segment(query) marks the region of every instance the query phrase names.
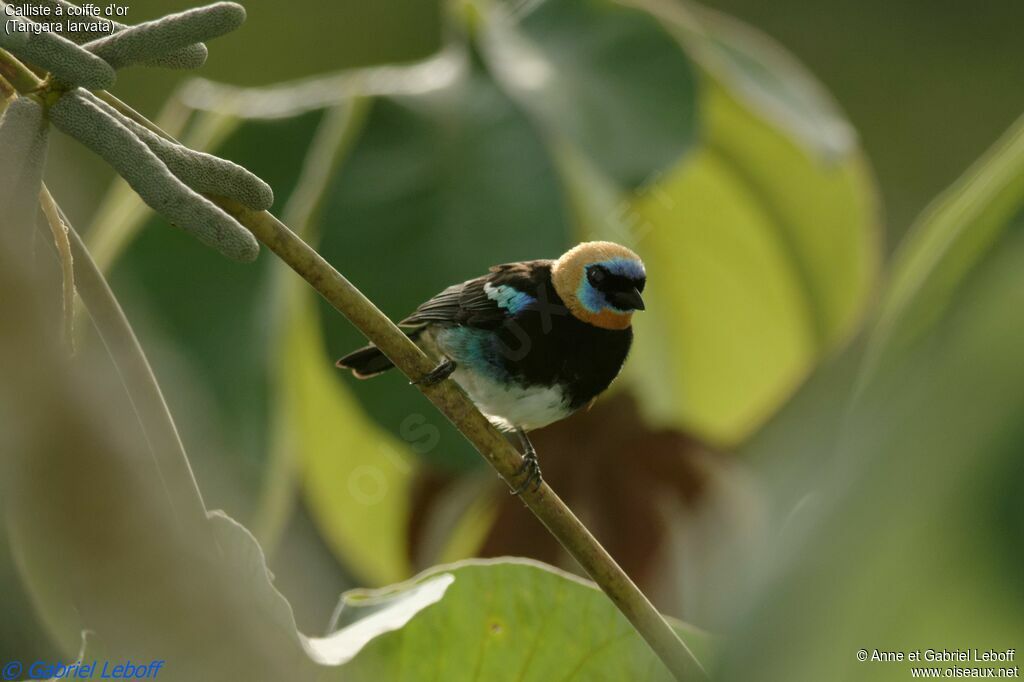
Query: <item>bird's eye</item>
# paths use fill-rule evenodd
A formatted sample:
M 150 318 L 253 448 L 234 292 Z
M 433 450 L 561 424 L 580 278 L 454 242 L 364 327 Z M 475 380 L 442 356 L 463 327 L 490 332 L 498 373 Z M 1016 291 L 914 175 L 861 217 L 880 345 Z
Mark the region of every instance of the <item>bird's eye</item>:
M 604 269 L 598 266 L 594 266 L 587 269 L 587 276 L 588 282 L 593 286 L 598 287 L 602 281 L 603 282 L 606 276 Z

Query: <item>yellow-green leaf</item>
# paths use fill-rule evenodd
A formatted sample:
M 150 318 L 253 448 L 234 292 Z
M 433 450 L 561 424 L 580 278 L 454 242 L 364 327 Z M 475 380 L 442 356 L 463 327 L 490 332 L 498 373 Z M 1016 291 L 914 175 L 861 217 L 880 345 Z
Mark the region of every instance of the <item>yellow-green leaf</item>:
M 751 430 L 779 403 L 817 353 L 812 323 L 801 286 L 784 247 L 756 195 L 726 160 L 712 149 L 702 149 L 666 179 L 657 192 L 637 201 L 636 210 L 652 227 L 639 244 L 649 273 L 648 313 L 638 316 L 632 375 L 645 387 L 662 386 L 665 395 L 647 395 L 647 412 L 658 421 L 678 421 L 717 440 L 731 440 Z
M 890 283 L 881 301 L 878 324 L 873 339 L 873 351 L 880 352 L 884 344 L 894 348 L 907 345 L 938 321 L 951 303 L 958 287 L 999 240 L 1001 236 L 1024 216 L 1024 117 L 1022 117 L 984 157 L 928 208 L 911 231 L 897 254 Z
M 402 580 L 410 574 L 406 546 L 412 467 L 408 447 L 367 416 L 348 390 L 335 376 L 338 371 L 324 349 L 312 293 L 300 289 L 296 293 L 283 353 L 285 383 L 284 420 L 290 430 L 287 437 L 301 459 L 304 489 L 313 517 L 328 544 L 363 583 L 380 584 Z
M 635 349 L 627 366 L 627 381 L 634 382 L 648 416 L 658 423 L 680 426 L 714 442 L 727 445 L 741 441 L 770 417 L 819 359 L 846 339 L 860 319 L 878 270 L 878 240 L 874 198 L 867 170 L 858 153 L 825 162 L 780 132 L 708 77 L 700 105 L 705 131 L 701 146 L 673 169 L 632 194 L 620 194 L 579 161 L 564 164 L 584 235 L 630 241 L 649 266 L 648 310 L 637 316 Z
M 535 561 L 517 559 L 467 561 L 433 568 L 408 584 L 368 593 L 369 607 L 396 598 L 428 580 L 446 575 L 455 578 L 439 601 L 420 610 L 399 629 L 382 634 L 368 643 L 340 672 L 350 681 L 419 682 L 423 680 L 510 682 L 550 682 L 556 680 L 598 682 L 667 682 L 673 677 L 609 600 L 591 583 Z M 712 655 L 713 643 L 707 633 L 677 622 L 676 630 L 705 666 Z M 349 593 L 344 601 L 359 616 L 360 605 Z
M 1024 591 L 1021 574 L 1024 509 L 1021 505 L 1024 440 L 1024 362 L 1024 141 L 1020 124 L 930 209 L 905 244 L 884 299 L 881 323 L 869 338 L 869 360 L 852 392 L 849 370 L 826 372 L 751 453 L 761 463 L 765 488 L 782 514 L 767 557 L 752 556 L 749 565 L 770 569 L 752 582 L 765 588 L 750 594 L 715 679 L 766 682 L 869 679 L 880 682 L 908 679 L 916 666 L 941 669 L 942 678 L 978 670 L 1013 676 L 1016 661 L 975 659 L 965 664 L 928 660 L 927 650 L 973 648 L 1006 652 L 1024 640 Z M 922 660 L 859 661 L 853 654 L 863 647 L 870 657 L 874 647 L 888 651 L 927 652 Z M 795 467 L 793 462 L 822 461 L 826 465 Z M 793 506 L 778 502 L 788 499 L 811 500 Z M 795 647 L 807 655 L 787 655 Z

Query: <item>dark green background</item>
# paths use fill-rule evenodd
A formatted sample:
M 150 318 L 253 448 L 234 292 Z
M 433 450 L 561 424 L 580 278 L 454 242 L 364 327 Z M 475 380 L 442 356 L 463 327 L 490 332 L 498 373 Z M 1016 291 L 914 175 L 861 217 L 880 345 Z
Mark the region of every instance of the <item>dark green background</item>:
M 807 2 L 800 0 L 715 0 L 708 5 L 744 20 L 771 35 L 803 62 L 833 94 L 858 131 L 881 184 L 890 246 L 895 244 L 919 210 L 986 149 L 1024 109 L 1024 47 L 1021 40 L 1024 4 L 1016 0 L 990 0 L 984 3 L 917 0 L 862 0 L 858 2 Z M 258 0 L 245 3 L 251 14 L 245 28 L 216 42 L 202 76 L 247 85 L 266 84 L 346 67 L 422 57 L 434 50 L 443 32 L 437 3 L 420 0 L 343 1 L 327 3 L 304 0 L 285 3 Z M 153 115 L 171 87 L 191 74 L 141 69 L 122 73 L 115 92 Z M 88 191 L 64 199 L 77 223 L 85 226 L 111 174 L 101 164 L 89 159 Z M 133 4 L 130 19 L 139 20 L 190 4 L 179 0 Z M 67 144 L 54 153 L 87 157 Z M 59 164 L 80 174 L 81 164 Z M 71 184 L 52 179 L 57 188 Z

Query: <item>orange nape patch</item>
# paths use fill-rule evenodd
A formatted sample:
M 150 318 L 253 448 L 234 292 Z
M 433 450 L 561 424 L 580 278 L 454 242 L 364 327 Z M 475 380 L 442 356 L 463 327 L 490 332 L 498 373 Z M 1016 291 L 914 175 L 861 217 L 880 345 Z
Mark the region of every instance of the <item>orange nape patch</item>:
M 581 320 L 599 328 L 619 330 L 628 328 L 631 324 L 632 312 L 619 312 L 606 308 L 597 313 L 593 313 L 582 306 L 578 300 L 574 300 L 570 303 L 567 302 L 567 306 L 570 310 L 572 314 Z
M 576 293 L 584 278 L 586 265 L 620 258 L 640 261 L 639 256 L 631 250 L 613 242 L 601 241 L 581 242 L 561 256 L 552 267 L 552 280 L 555 290 L 572 314 L 580 320 L 601 328 L 618 330 L 628 328 L 631 323 L 632 312 L 621 312 L 606 308 L 596 313 L 589 310 L 580 302 Z

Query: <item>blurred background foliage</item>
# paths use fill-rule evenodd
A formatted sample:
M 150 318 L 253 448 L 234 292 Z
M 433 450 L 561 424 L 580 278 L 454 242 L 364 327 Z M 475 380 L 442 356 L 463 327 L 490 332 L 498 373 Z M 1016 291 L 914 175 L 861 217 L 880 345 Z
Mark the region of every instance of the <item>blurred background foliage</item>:
M 794 0 L 765 3 L 754 0 L 714 0 L 703 5 L 742 20 L 768 34 L 804 63 L 837 99 L 856 130 L 878 178 L 886 211 L 888 244 L 893 247 L 924 205 L 963 171 L 1019 114 L 1024 98 L 1016 86 L 1024 79 L 1017 32 L 1024 10 L 1016 0 L 992 0 L 976 13 L 955 2 L 932 3 L 925 0 L 805 3 Z M 439 47 L 442 32 L 440 2 L 414 0 L 382 0 L 369 5 L 351 0 L 341 0 L 327 8 L 313 0 L 298 0 L 286 6 L 266 0 L 246 2 L 249 15 L 245 30 L 223 38 L 202 73 L 215 80 L 246 85 L 265 85 L 340 69 L 426 57 Z M 122 73 L 118 86 L 143 112 L 155 115 L 174 85 L 190 75 L 172 71 L 155 75 L 141 70 Z M 68 144 L 60 153 L 73 155 L 77 164 L 62 166 L 69 172 L 83 162 L 96 172 L 87 174 L 88 187 L 72 200 L 72 218 L 85 225 L 113 174 Z M 132 4 L 130 19 L 134 22 L 191 6 L 187 0 L 154 0 Z
M 193 82 L 171 100 L 162 117 L 183 135 L 248 166 L 274 184 L 283 215 L 387 313 L 398 319 L 447 282 L 471 278 L 488 264 L 559 254 L 581 238 L 609 238 L 632 245 L 648 258 L 652 312 L 638 321 L 635 353 L 612 403 L 538 436 L 553 454 L 548 475 L 578 509 L 590 510 L 597 533 L 646 584 L 682 610 L 682 574 L 698 585 L 717 571 L 714 560 L 683 570 L 665 549 L 671 534 L 698 533 L 709 523 L 725 523 L 731 540 L 745 532 L 747 500 L 727 455 L 709 457 L 709 448 L 730 449 L 762 425 L 818 361 L 846 341 L 865 308 L 878 271 L 880 240 L 875 191 L 850 126 L 811 77 L 767 38 L 695 5 L 625 6 L 603 1 L 457 5 L 445 25 L 446 48 L 418 63 L 352 71 L 305 84 L 254 90 Z M 328 547 L 359 583 L 386 584 L 439 561 L 478 555 L 523 554 L 563 566 L 566 558 L 492 479 L 464 440 L 396 375 L 359 385 L 331 368 L 332 357 L 361 342 L 349 324 L 274 270 L 221 268 L 186 255 L 193 245 L 144 227 L 136 198 L 117 186 L 99 209 L 89 239 L 102 263 L 171 349 L 183 429 L 196 429 L 200 470 L 236 482 L 233 499 L 216 500 L 251 522 L 264 545 L 273 548 L 300 502 Z M 616 427 L 584 449 L 571 446 L 610 418 L 602 412 L 619 412 Z M 607 492 L 600 481 L 620 469 L 637 483 Z M 193 303 L 202 291 L 219 291 L 216 303 L 196 315 Z M 579 461 L 595 463 L 594 476 L 576 476 Z M 729 519 L 697 519 L 718 504 Z M 189 261 L 188 269 L 168 272 L 179 259 Z M 612 436 L 633 433 L 637 443 Z
M 547 478 L 664 611 L 705 627 L 737 632 L 722 671 L 737 680 L 756 668 L 760 679 L 863 679 L 863 668 L 836 672 L 861 646 L 886 640 L 926 646 L 1011 646 L 1022 605 L 1011 587 L 1021 545 L 1019 392 L 1021 165 L 1020 136 L 1015 134 L 903 235 L 927 202 L 962 173 L 1024 109 L 1017 24 L 1024 14 L 1018 2 L 987 2 L 984 13 L 949 3 L 761 3 L 721 0 L 706 7 L 670 0 L 477 2 L 443 7 L 433 2 L 250 3 L 247 27 L 216 45 L 199 85 L 176 74 L 126 73 L 115 91 L 187 142 L 248 166 L 275 187 L 277 213 L 394 319 L 453 281 L 478 275 L 491 263 L 556 255 L 581 238 L 608 238 L 632 245 L 647 261 L 651 281 L 633 355 L 613 392 L 592 409 L 536 434 Z M 207 502 L 253 529 L 303 632 L 321 632 L 340 590 L 398 582 L 429 566 L 470 556 L 520 555 L 573 569 L 543 529 L 506 492 L 467 445 L 399 375 L 361 383 L 333 369 L 333 360 L 361 341 L 358 334 L 266 253 L 256 265 L 229 264 L 177 232 L 161 228 L 102 166 L 60 140 L 52 152 L 48 180 L 109 276 L 154 363 Z M 133 6 L 133 22 L 187 5 L 162 2 Z M 786 651 L 816 650 L 795 673 Z M 951 583 L 966 591 L 941 602 Z M 297 90 L 279 83 L 313 77 Z

